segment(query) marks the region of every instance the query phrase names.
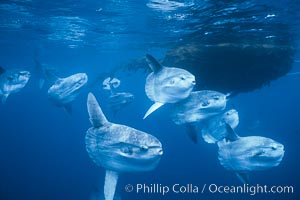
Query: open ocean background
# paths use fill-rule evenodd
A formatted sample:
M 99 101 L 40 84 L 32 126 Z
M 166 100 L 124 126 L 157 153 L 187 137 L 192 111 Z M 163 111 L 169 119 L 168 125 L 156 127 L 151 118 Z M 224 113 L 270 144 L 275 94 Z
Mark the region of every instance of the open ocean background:
M 235 23 L 239 32 L 239 24 L 246 31 L 249 20 L 264 22 L 255 31 L 252 25 L 248 31 L 239 34 L 257 34 L 267 40 L 277 36 L 269 33 L 271 21 L 289 25 L 296 52 L 293 56 L 294 61 L 290 73 L 300 72 L 300 22 L 300 2 L 296 0 L 261 1 L 257 0 L 239 1 L 206 1 L 194 0 L 182 1 L 114 0 L 90 0 L 86 1 L 68 0 L 54 1 L 32 0 L 0 0 L 0 65 L 8 70 L 17 68 L 30 71 L 32 75 L 29 82 L 21 92 L 10 96 L 5 104 L 0 104 L 0 200 L 90 200 L 92 194 L 101 192 L 104 179 L 104 169 L 95 165 L 86 152 L 84 139 L 86 131 L 90 126 L 86 106 L 87 93 L 93 91 L 108 119 L 112 122 L 128 125 L 156 136 L 163 144 L 164 154 L 157 168 L 151 172 L 141 173 L 126 173 L 120 175 L 116 192 L 123 200 L 144 199 L 216 199 L 229 200 L 251 199 L 296 200 L 300 198 L 299 191 L 300 163 L 299 159 L 300 127 L 300 74 L 286 75 L 257 90 L 238 94 L 228 101 L 228 105 L 238 110 L 241 121 L 236 131 L 242 136 L 259 135 L 271 138 L 285 145 L 285 155 L 280 165 L 266 171 L 252 172 L 250 178 L 253 184 L 267 185 L 294 186 L 294 194 L 259 194 L 252 196 L 248 194 L 211 194 L 207 191 L 203 194 L 168 194 L 164 196 L 160 194 L 144 194 L 128 193 L 124 190 L 125 184 L 154 183 L 171 186 L 177 182 L 181 185 L 192 184 L 198 186 L 200 191 L 204 184 L 233 185 L 241 185 L 234 173 L 226 170 L 218 163 L 216 145 L 207 144 L 201 140 L 198 145 L 193 144 L 186 135 L 184 127 L 175 125 L 169 117 L 169 106 L 162 107 L 145 120 L 141 119 L 152 103 L 144 92 L 145 79 L 148 74 L 141 71 L 130 73 L 120 70 L 116 75 L 121 81 L 120 90 L 135 94 L 134 102 L 123 109 L 115 117 L 107 107 L 109 92 L 102 90 L 101 82 L 85 89 L 73 104 L 73 115 L 69 115 L 62 109 L 51 104 L 47 98 L 47 85 L 41 90 L 38 86 L 39 77 L 35 74 L 35 58 L 43 64 L 57 69 L 62 77 L 81 72 L 88 73 L 90 82 L 96 79 L 99 74 L 106 73 L 135 59 L 143 58 L 147 52 L 158 58 L 163 58 L 168 49 L 184 42 L 183 38 L 187 35 L 202 30 L 203 36 L 213 34 L 221 41 L 227 30 L 222 28 L 206 30 L 206 23 L 214 23 L 218 24 Z M 237 18 L 231 17 L 229 22 L 221 17 L 234 10 L 238 12 Z M 212 22 L 208 20 L 211 15 L 220 15 Z M 283 43 L 292 38 L 279 38 Z

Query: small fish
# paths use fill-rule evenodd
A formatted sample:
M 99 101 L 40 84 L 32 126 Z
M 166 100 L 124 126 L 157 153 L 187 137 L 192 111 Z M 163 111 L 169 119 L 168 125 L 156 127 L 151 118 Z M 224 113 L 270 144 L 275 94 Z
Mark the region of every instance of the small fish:
M 25 87 L 29 80 L 31 75 L 30 72 L 22 70 L 5 70 L 4 68 L 0 67 L 0 94 L 2 101 L 2 103 L 5 103 L 7 99 L 10 94 L 17 93 L 19 92 Z
M 272 167 L 278 166 L 281 162 L 283 158 L 284 154 L 284 146 L 281 144 L 269 138 L 258 136 L 239 137 L 227 123 L 227 128 L 228 134 L 227 138 L 219 142 L 218 143 L 219 150 L 218 153 L 218 158 L 222 166 L 228 170 L 233 171 L 237 174 L 238 178 L 244 183 L 249 183 L 249 172 L 268 169 Z
M 123 108 L 132 103 L 134 99 L 134 95 L 130 93 L 125 92 L 121 92 L 119 93 L 115 93 L 110 95 L 109 98 L 109 106 L 110 110 L 114 113 L 116 113 Z
M 80 93 L 85 85 L 87 84 L 88 78 L 87 74 L 83 73 L 78 73 L 65 78 L 59 78 L 57 77 L 53 84 L 48 90 L 48 97 L 51 102 L 60 107 L 64 107 L 66 111 L 70 114 L 72 113 L 71 104 Z
M 148 116 L 153 112 L 162 106 L 166 103 L 175 103 L 188 97 L 196 83 L 195 80 L 195 76 L 189 72 L 183 69 L 179 68 L 162 66 L 156 59 L 151 56 L 152 55 L 147 54 L 146 59 L 150 68 L 154 71 L 147 76 L 145 87 L 145 91 L 147 96 L 150 100 L 155 102 L 147 111 L 143 118 L 144 120 Z

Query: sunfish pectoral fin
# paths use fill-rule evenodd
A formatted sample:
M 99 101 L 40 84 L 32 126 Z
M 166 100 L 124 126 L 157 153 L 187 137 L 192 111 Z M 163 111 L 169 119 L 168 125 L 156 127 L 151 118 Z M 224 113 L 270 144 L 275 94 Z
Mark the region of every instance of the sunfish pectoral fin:
M 226 127 L 227 135 L 225 138 L 230 141 L 234 141 L 238 140 L 239 137 L 232 128 L 229 124 L 225 123 Z
M 193 125 L 189 124 L 187 125 L 186 126 L 186 130 L 188 135 L 192 141 L 196 144 L 198 143 L 198 135 L 196 129 L 197 128 Z
M 105 200 L 112 200 L 114 199 L 115 191 L 118 179 L 118 172 L 113 171 L 109 170 L 106 170 L 104 186 L 104 194 Z
M 40 79 L 39 82 L 39 89 L 42 89 L 44 85 L 45 81 L 45 79 Z
M 236 174 L 240 181 L 245 184 L 250 184 L 249 174 L 248 173 L 236 172 Z
M 44 74 L 46 78 L 46 80 L 53 84 L 54 83 L 58 83 L 58 81 L 62 81 L 63 79 L 58 77 L 55 72 L 49 69 L 47 69 L 46 71 L 45 69 L 45 74 Z
M 3 105 L 5 103 L 9 95 L 10 94 L 2 94 L 1 98 Z
M 154 57 L 148 54 L 147 53 L 146 58 L 147 62 L 149 66 L 152 70 L 154 73 L 155 73 L 161 70 L 163 67 Z
M 6 70 L 1 66 L 0 67 L 0 75 L 4 73 L 5 73 Z
M 148 110 L 144 116 L 143 119 L 147 118 L 150 114 L 159 108 L 164 105 L 164 103 L 156 102 L 148 109 Z

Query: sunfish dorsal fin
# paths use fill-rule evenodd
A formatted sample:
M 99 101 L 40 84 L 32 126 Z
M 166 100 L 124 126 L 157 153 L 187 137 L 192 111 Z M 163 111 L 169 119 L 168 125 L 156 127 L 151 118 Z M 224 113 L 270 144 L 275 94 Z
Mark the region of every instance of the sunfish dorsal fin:
M 236 172 L 236 174 L 240 181 L 245 184 L 250 184 L 249 174 L 248 173 Z
M 118 179 L 118 173 L 114 171 L 112 171 L 107 169 L 106 172 L 105 176 L 104 189 L 104 194 L 105 200 L 112 200 L 114 199 L 115 191 Z
M 154 73 L 155 73 L 161 70 L 163 67 L 154 57 L 148 54 L 147 53 L 146 58 L 147 62 L 149 66 L 152 70 Z
M 232 128 L 229 124 L 225 123 L 227 132 L 228 133 L 226 137 L 225 138 L 230 141 L 235 141 L 239 139 L 239 137 Z
M 153 112 L 159 108 L 164 105 L 164 103 L 156 102 L 148 109 L 148 110 L 144 116 L 143 119 L 145 119 Z
M 192 141 L 196 144 L 198 143 L 198 138 L 197 134 L 196 127 L 190 124 L 189 124 L 187 125 L 186 126 L 186 130 L 188 135 Z
M 54 71 L 50 69 L 46 69 L 45 72 L 45 76 L 48 82 L 49 81 L 50 83 L 54 83 L 59 80 L 63 80 L 62 79 L 58 77 Z
M 108 123 L 108 122 L 99 105 L 95 97 L 92 93 L 89 93 L 88 96 L 87 103 L 87 107 L 89 115 L 89 119 L 94 128 L 98 128 L 102 126 L 106 123 Z

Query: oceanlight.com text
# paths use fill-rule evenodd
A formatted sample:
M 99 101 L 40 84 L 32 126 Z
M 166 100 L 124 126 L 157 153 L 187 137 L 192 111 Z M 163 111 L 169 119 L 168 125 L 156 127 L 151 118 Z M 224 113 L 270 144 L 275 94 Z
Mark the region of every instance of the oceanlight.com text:
M 262 185 L 258 184 L 254 185 L 245 184 L 237 186 L 229 186 L 213 184 L 205 184 L 201 185 L 189 184 L 180 184 L 176 183 L 172 185 L 168 185 L 155 183 L 151 184 L 140 183 L 136 184 L 128 184 L 124 187 L 126 192 L 130 193 L 143 194 L 155 194 L 166 195 L 170 193 L 179 194 L 203 194 L 207 193 L 214 194 L 247 194 L 251 195 L 262 194 L 294 194 L 294 186 L 274 186 Z
M 269 194 L 267 193 L 274 194 L 280 194 L 284 193 L 291 194 L 295 191 L 294 190 L 293 186 L 276 186 L 258 185 L 260 184 L 252 185 L 246 184 L 238 186 L 226 186 L 214 184 L 210 184 L 209 186 L 208 184 L 208 191 L 211 193 L 220 193 L 231 194 L 229 193 L 236 194 L 248 194 L 252 195 L 261 194 Z

